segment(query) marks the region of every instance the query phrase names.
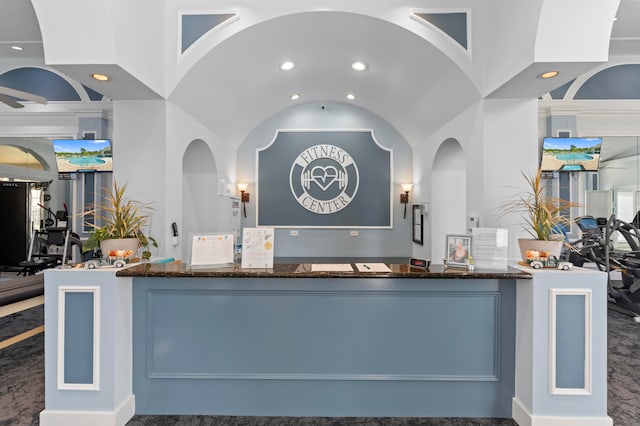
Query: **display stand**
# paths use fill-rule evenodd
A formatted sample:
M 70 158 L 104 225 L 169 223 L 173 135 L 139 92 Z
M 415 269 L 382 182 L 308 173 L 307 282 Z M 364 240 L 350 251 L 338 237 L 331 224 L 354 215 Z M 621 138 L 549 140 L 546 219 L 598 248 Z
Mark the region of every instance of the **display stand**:
M 472 228 L 473 244 L 474 242 L 473 255 L 476 267 L 491 269 L 505 269 L 508 265 L 508 230 L 499 228 L 482 228 Z
M 229 266 L 234 264 L 234 254 L 235 238 L 233 233 L 208 233 L 206 234 L 193 234 L 191 237 L 189 268 L 193 269 L 219 266 Z
M 242 242 L 242 255 L 241 268 L 264 268 L 273 269 L 274 247 L 274 228 L 244 228 Z

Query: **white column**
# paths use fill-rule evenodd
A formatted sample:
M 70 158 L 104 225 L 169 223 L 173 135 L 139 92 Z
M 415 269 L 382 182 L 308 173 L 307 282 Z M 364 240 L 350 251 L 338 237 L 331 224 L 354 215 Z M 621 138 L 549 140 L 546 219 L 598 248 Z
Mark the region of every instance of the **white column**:
M 97 426 L 125 425 L 134 415 L 135 401 L 132 389 L 132 307 L 131 278 L 116 278 L 116 269 L 91 270 L 71 269 L 49 269 L 45 274 L 45 408 L 40 414 L 40 424 L 44 426 L 92 425 Z
M 512 405 L 512 417 L 521 426 L 612 426 L 614 421 L 607 415 L 607 294 L 606 273 L 577 268 L 568 271 L 552 270 L 536 270 L 522 268 L 533 274 L 532 280 L 517 280 L 516 337 L 516 361 L 515 394 Z M 567 370 L 572 370 L 569 379 Z

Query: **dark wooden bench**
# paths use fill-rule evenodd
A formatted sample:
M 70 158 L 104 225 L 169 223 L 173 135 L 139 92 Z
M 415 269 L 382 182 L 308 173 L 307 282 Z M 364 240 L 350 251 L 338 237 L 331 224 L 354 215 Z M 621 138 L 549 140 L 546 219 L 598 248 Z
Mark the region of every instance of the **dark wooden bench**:
M 37 274 L 28 276 L 15 278 L 10 280 L 0 281 L 0 318 L 40 305 L 44 303 L 44 274 Z M 44 331 L 44 324 L 33 329 L 7 339 L 0 342 L 0 350 L 40 333 Z

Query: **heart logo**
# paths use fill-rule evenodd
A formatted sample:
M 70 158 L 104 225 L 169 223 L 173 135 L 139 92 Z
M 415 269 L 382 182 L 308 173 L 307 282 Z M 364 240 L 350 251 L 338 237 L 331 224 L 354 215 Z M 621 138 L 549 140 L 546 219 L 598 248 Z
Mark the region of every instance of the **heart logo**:
M 314 166 L 311 171 L 311 177 L 314 182 L 324 191 L 328 189 L 338 177 L 338 172 L 335 167 L 331 166 Z

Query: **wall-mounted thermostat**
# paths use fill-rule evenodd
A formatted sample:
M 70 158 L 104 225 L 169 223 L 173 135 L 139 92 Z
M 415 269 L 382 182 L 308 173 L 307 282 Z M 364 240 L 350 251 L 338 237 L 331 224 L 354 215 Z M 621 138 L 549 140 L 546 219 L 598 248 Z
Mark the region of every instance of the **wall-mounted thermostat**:
M 468 232 L 470 233 L 473 228 L 476 228 L 480 226 L 479 221 L 479 217 L 475 216 L 471 215 L 473 216 L 469 216 L 467 220 L 467 224 Z

